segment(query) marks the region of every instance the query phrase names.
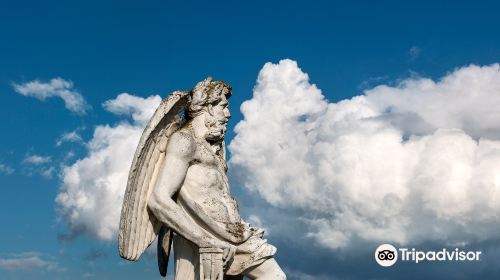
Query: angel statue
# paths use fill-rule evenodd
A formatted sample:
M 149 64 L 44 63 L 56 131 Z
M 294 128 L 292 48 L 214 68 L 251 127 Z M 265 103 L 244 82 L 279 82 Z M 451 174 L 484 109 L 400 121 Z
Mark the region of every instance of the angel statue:
M 119 252 L 122 257 L 128 260 L 136 261 L 158 236 L 158 266 L 162 276 L 166 275 L 171 246 L 174 251 L 176 280 L 198 280 L 241 279 L 245 276 L 251 279 L 287 279 L 284 273 L 273 257 L 277 249 L 263 238 L 264 230 L 250 226 L 241 219 L 237 204 L 231 194 L 227 176 L 224 136 L 230 114 L 227 100 L 231 94 L 231 86 L 221 81 L 215 81 L 210 77 L 198 83 L 191 91 L 175 91 L 162 101 L 144 130 L 135 154 L 130 171 L 121 214 L 119 234 Z

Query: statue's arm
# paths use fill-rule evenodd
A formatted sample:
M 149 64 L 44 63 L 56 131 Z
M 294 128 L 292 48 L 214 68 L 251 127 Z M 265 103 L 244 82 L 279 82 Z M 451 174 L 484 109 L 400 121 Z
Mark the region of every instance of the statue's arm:
M 192 160 L 196 147 L 190 135 L 179 132 L 172 135 L 167 146 L 164 165 L 159 175 L 157 183 L 148 203 L 149 208 L 158 220 L 170 227 L 174 231 L 200 247 L 210 247 L 227 248 L 229 244 L 211 237 L 201 230 L 181 209 L 172 198 L 172 197 L 181 187 L 185 178 L 191 159 Z

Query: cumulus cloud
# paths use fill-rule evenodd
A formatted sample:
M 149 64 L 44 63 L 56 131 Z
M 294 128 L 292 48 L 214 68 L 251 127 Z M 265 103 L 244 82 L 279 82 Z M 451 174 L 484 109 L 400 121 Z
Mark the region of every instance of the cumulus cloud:
M 0 257 L 0 268 L 8 270 L 26 270 L 41 269 L 49 271 L 63 271 L 64 269 L 56 262 L 49 260 L 42 256 L 42 254 L 38 252 L 25 252 L 27 253 L 15 254 L 5 257 Z
M 409 244 L 431 241 L 456 244 L 498 238 L 500 227 L 500 114 L 500 69 L 498 64 L 483 67 L 472 65 L 455 70 L 437 81 L 416 77 L 407 79 L 395 86 L 382 85 L 365 91 L 363 95 L 334 103 L 326 101 L 321 90 L 309 82 L 309 77 L 292 60 L 282 60 L 277 64 L 267 63 L 259 73 L 252 99 L 243 103 L 241 108 L 244 118 L 235 128 L 236 136 L 229 146 L 231 154 L 230 169 L 247 188 L 256 192 L 272 205 L 286 209 L 299 209 L 303 215 L 299 218 L 309 225 L 308 235 L 329 248 L 339 248 L 351 246 L 355 240 Z
M 383 85 L 366 90 L 363 95 L 334 103 L 326 101 L 320 89 L 309 82 L 309 78 L 292 60 L 284 60 L 277 64 L 267 63 L 259 74 L 252 98 L 240 107 L 245 118 L 236 127 L 236 136 L 229 146 L 231 152 L 230 169 L 238 180 L 274 206 L 291 210 L 300 216 L 288 220 L 305 222 L 309 226 L 308 235 L 329 248 L 350 247 L 355 239 L 373 242 L 387 241 L 402 244 L 414 244 L 425 241 L 446 242 L 456 244 L 498 237 L 500 210 L 500 179 L 497 171 L 500 166 L 500 125 L 494 122 L 499 119 L 500 95 L 500 73 L 498 64 L 480 67 L 472 65 L 455 70 L 438 81 L 415 77 L 404 80 L 396 86 Z M 88 152 L 85 157 L 63 168 L 61 189 L 56 199 L 61 212 L 75 233 L 84 232 L 103 240 L 113 240 L 116 235 L 123 196 L 130 164 L 144 125 L 160 102 L 160 96 L 141 98 L 125 93 L 102 104 L 106 110 L 131 119 L 114 125 L 103 124 L 96 127 L 92 138 L 86 145 Z M 250 223 L 266 225 L 265 216 L 249 216 Z
M 116 238 L 122 202 L 127 180 L 128 173 L 136 147 L 145 125 L 162 100 L 159 96 L 151 96 L 147 98 L 138 97 L 124 93 L 120 95 L 115 99 L 104 102 L 104 108 L 113 113 L 130 117 L 132 121 L 125 121 L 115 125 L 102 124 L 95 128 L 92 139 L 86 144 L 88 151 L 86 157 L 78 160 L 71 165 L 63 166 L 62 175 L 62 185 L 56 200 L 62 215 L 67 221 L 74 233 L 85 233 L 102 240 L 112 240 Z
M 35 80 L 21 84 L 13 83 L 14 90 L 21 95 L 32 97 L 42 100 L 53 97 L 58 97 L 63 100 L 67 109 L 78 114 L 85 114 L 90 107 L 82 95 L 77 91 L 74 88 L 73 82 L 59 78 L 54 78 L 48 82 L 44 82 L 39 80 Z
M 145 124 L 153 114 L 161 100 L 160 96 L 151 96 L 147 98 L 143 98 L 128 94 L 129 93 L 123 93 L 118 95 L 116 99 L 109 100 L 103 103 L 103 107 L 110 112 L 119 115 L 131 116 L 135 122 Z

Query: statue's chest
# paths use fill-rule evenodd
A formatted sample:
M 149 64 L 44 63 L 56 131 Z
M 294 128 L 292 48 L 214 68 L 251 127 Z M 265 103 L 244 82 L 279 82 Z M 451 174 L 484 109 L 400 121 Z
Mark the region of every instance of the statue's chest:
M 226 174 L 225 162 L 221 157 L 204 146 L 198 146 L 194 158 L 188 171 L 188 177 L 195 183 L 197 191 L 201 192 L 205 191 L 210 192 L 214 192 L 214 190 L 229 190 L 228 182 Z
M 194 163 L 200 163 L 205 165 L 210 166 L 218 170 L 220 169 L 221 171 L 225 170 L 224 165 L 225 167 L 225 163 L 221 156 L 210 149 L 205 145 L 199 143 L 197 146 L 196 152 L 194 158 Z

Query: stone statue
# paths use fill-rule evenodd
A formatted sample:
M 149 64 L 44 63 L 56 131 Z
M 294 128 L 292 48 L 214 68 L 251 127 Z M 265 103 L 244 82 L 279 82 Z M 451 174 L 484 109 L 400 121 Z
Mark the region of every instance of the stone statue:
M 137 148 L 129 175 L 121 216 L 119 235 L 119 251 L 121 256 L 128 260 L 137 260 L 150 244 L 158 237 L 158 263 L 161 276 L 165 276 L 172 242 L 174 250 L 175 264 L 175 279 L 185 280 L 198 279 L 241 279 L 246 276 L 252 279 L 286 279 L 285 275 L 273 257 L 277 249 L 262 238 L 264 233 L 262 229 L 252 227 L 241 219 L 236 200 L 231 195 L 227 177 L 224 137 L 228 120 L 230 116 L 227 100 L 231 94 L 231 87 L 225 83 L 208 78 L 198 84 L 190 91 L 176 91 L 163 100 L 146 127 Z

